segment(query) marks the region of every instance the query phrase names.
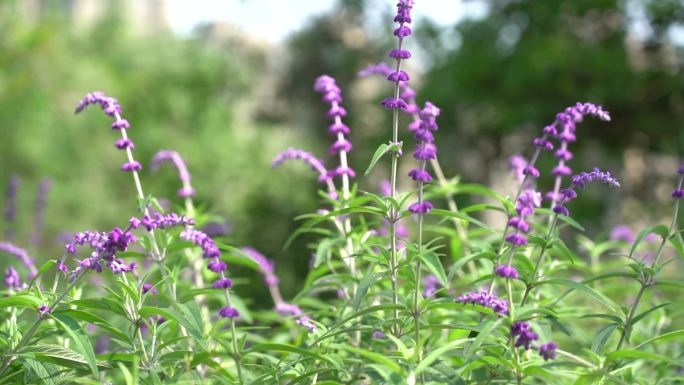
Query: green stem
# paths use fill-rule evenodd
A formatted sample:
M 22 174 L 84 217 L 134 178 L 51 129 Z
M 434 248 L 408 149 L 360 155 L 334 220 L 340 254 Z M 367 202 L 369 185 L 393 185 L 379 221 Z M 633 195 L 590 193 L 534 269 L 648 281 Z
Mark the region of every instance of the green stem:
M 619 341 L 617 345 L 616 350 L 620 350 L 620 349 L 628 336 L 632 325 L 631 324 L 632 321 L 639 303 L 645 291 L 648 286 L 642 283 L 639 291 L 635 300 L 625 321 L 625 326 L 622 331 Z
M 526 285 L 526 289 L 523 295 L 520 306 L 524 306 L 525 305 L 531 291 L 535 287 L 531 284 L 534 283 L 537 278 L 537 274 L 538 274 L 547 249 L 547 245 L 546 243 L 540 248 L 540 253 L 533 272 L 528 283 Z M 552 221 L 546 236 L 546 242 L 550 238 L 554 230 L 557 223 L 558 214 L 556 213 L 553 217 Z
M 398 305 L 398 288 L 397 277 L 398 271 L 396 226 L 398 213 L 394 205 L 394 201 L 396 197 L 396 184 L 399 154 L 398 151 L 392 153 L 391 171 L 390 180 L 390 196 L 392 201 L 389 212 L 390 236 L 390 246 L 391 250 L 390 257 L 390 269 L 392 292 L 392 300 L 394 305 Z M 393 109 L 392 138 L 393 143 L 398 143 L 399 115 L 399 109 Z M 393 309 L 393 328 L 395 334 L 400 334 L 400 329 L 398 324 L 399 314 L 398 309 Z M 399 98 L 400 92 L 399 82 L 395 83 L 394 96 L 395 100 Z M 401 60 L 397 58 L 395 70 L 398 73 L 401 69 Z M 402 48 L 403 39 L 399 39 L 398 49 Z
M 242 374 L 241 365 L 241 355 L 237 341 L 237 335 L 235 323 L 235 318 L 230 318 L 230 324 L 232 340 L 232 344 L 234 356 L 234 360 L 236 365 L 239 382 L 240 385 L 244 383 Z M 225 295 L 227 306 L 232 307 L 232 303 L 230 295 L 229 290 L 225 289 Z M 225 279 L 225 275 L 221 271 L 221 277 Z

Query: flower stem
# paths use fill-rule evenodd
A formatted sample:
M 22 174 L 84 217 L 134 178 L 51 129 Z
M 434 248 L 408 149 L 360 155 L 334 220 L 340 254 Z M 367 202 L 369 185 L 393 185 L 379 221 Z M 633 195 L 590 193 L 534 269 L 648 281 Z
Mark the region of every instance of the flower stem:
M 235 323 L 235 319 L 234 317 L 230 319 L 230 324 L 232 340 L 233 353 L 233 357 L 236 365 L 239 382 L 240 385 L 244 383 L 242 374 L 241 365 L 241 355 L 237 341 L 237 336 Z M 225 295 L 227 306 L 232 307 L 232 303 L 230 295 L 229 290 L 225 290 Z M 225 278 L 225 274 L 221 271 L 221 278 Z

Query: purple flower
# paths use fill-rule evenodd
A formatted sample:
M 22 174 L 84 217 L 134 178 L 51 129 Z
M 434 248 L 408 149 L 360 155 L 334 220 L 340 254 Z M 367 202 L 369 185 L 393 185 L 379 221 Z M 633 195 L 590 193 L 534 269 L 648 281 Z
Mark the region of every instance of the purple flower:
M 280 302 L 276 304 L 275 309 L 278 313 L 284 316 L 301 316 L 303 313 L 299 306 L 296 305 L 283 302 Z
M 633 243 L 636 237 L 630 228 L 626 225 L 619 225 L 612 228 L 610 234 L 609 239 L 615 241 L 623 241 L 629 243 Z
M 158 294 L 158 292 L 151 283 L 144 283 L 142 286 L 142 293 L 145 294 L 149 292 L 149 293 L 154 294 Z
M 212 259 L 207 265 L 208 269 L 214 272 L 219 273 L 226 271 L 228 267 L 226 263 L 216 258 Z
M 527 160 L 521 155 L 514 155 L 509 158 L 508 164 L 509 168 L 513 173 L 515 178 L 519 182 L 523 180 L 525 175 L 524 170 L 528 164 Z
M 508 315 L 508 301 L 499 298 L 495 295 L 483 290 L 479 292 L 474 291 L 470 293 L 459 296 L 456 300 L 458 303 L 478 305 L 490 308 L 495 312 L 504 315 Z
M 589 183 L 602 183 L 607 184 L 612 187 L 620 187 L 620 183 L 616 179 L 611 176 L 610 172 L 604 172 L 600 171 L 596 166 L 590 173 L 583 172 L 572 177 L 572 184 L 583 189 Z
M 530 165 L 527 165 L 523 170 L 523 174 L 529 176 L 531 176 L 535 178 L 539 178 L 540 174 L 540 172 L 534 166 Z
M 432 297 L 442 286 L 440 280 L 434 275 L 431 274 L 424 277 L 423 282 L 424 287 L 423 296 L 424 298 Z
M 373 75 L 382 75 L 386 78 L 393 70 L 389 66 L 381 62 L 382 63 L 372 64 L 368 65 L 368 66 L 357 73 L 359 77 L 367 77 Z M 396 50 L 391 50 L 394 51 Z
M 180 237 L 185 240 L 189 241 L 198 246 L 202 248 L 204 258 L 218 258 L 221 256 L 221 252 L 212 239 L 202 232 L 198 230 L 190 228 L 188 228 L 181 232 Z
M 390 51 L 388 56 L 394 59 L 403 60 L 410 59 L 411 55 L 410 51 L 403 49 L 397 49 L 395 48 Z
M 233 307 L 226 306 L 221 309 L 220 308 L 219 315 L 223 318 L 235 318 L 239 317 L 239 313 L 238 310 Z
M 424 201 L 422 202 L 417 202 L 410 205 L 408 210 L 412 213 L 417 214 L 424 214 L 429 212 L 433 209 L 433 205 L 428 201 Z
M 121 171 L 132 172 L 138 171 L 142 169 L 142 165 L 137 161 L 132 161 L 134 162 L 127 162 L 121 165 Z
M 275 265 L 273 261 L 267 258 L 256 250 L 250 247 L 243 247 L 241 250 L 247 255 L 253 259 L 259 266 L 261 271 L 264 276 L 265 283 L 269 287 L 274 287 L 278 285 L 279 280 L 275 273 Z
M 21 288 L 21 282 L 19 274 L 16 269 L 10 266 L 6 271 L 3 282 L 7 288 L 11 290 L 15 290 Z
M 525 322 L 515 322 L 511 327 L 511 337 L 518 337 L 515 343 L 515 347 L 524 347 L 525 350 L 529 350 L 533 341 L 537 340 L 538 338 L 537 334 L 530 330 L 529 324 Z
M 229 289 L 233 287 L 233 284 L 231 279 L 224 277 L 225 278 L 220 278 L 213 283 L 212 287 L 215 289 Z
M 130 139 L 126 138 L 125 139 L 121 138 L 123 139 L 118 139 L 115 143 L 115 147 L 118 149 L 122 150 L 127 149 L 134 149 L 135 145 Z
M 16 218 L 16 202 L 17 192 L 20 181 L 19 177 L 16 175 L 12 175 L 9 182 L 6 196 L 6 200 L 5 219 L 6 223 L 5 238 L 10 241 L 13 237 L 14 233 L 12 226 Z
M 9 242 L 0 242 L 0 252 L 4 252 L 13 256 L 17 259 L 21 261 L 24 266 L 29 269 L 29 278 L 32 279 L 37 274 L 37 270 L 34 259 L 28 255 L 27 251 Z
M 381 103 L 384 108 L 389 109 L 395 109 L 406 110 L 407 106 L 407 104 L 403 99 L 399 98 L 396 98 L 390 97 L 385 99 L 384 99 L 382 103 Z
M 507 242 L 517 246 L 524 246 L 528 244 L 527 238 L 523 235 L 518 233 L 514 233 L 506 237 L 505 239 Z
M 674 198 L 684 198 L 684 189 L 674 189 L 671 195 Z
M 418 168 L 416 168 L 411 170 L 408 174 L 414 181 L 417 181 L 426 183 L 432 181 L 432 177 L 428 171 L 424 169 Z
M 44 305 L 40 305 L 37 309 L 42 318 L 43 316 L 47 315 L 46 314 L 51 312 L 51 310 L 48 305 L 42 304 Z
M 152 172 L 158 170 L 161 165 L 166 162 L 170 162 L 177 170 L 179 174 L 179 178 L 182 184 L 182 188 L 178 191 L 178 195 L 183 198 L 188 198 L 195 195 L 195 191 L 191 185 L 191 176 L 184 161 L 176 151 L 168 150 L 161 150 L 152 158 L 151 167 Z
M 316 326 L 312 321 L 312 320 L 309 316 L 303 315 L 298 318 L 295 322 L 300 325 L 303 326 L 308 329 L 312 332 L 316 330 Z
M 378 330 L 374 330 L 372 334 L 372 338 L 377 339 L 382 339 L 386 338 L 386 334 Z
M 497 267 L 496 266 L 495 273 L 496 275 L 503 278 L 518 279 L 519 275 L 518 272 L 513 266 L 504 264 Z
M 557 358 L 557 354 L 556 350 L 559 346 L 554 342 L 548 342 L 550 343 L 542 344 L 539 348 L 539 352 L 540 354 L 544 359 L 546 361 Z

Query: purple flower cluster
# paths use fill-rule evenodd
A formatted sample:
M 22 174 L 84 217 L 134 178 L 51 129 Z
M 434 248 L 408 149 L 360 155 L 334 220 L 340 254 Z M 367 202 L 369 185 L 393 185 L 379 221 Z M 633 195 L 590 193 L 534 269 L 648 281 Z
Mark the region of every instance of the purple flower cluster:
M 509 304 L 507 300 L 498 298 L 496 295 L 492 294 L 484 290 L 479 292 L 473 292 L 459 296 L 456 300 L 456 302 L 466 304 L 480 305 L 491 309 L 498 314 L 507 315 L 509 314 L 508 308 Z
M 6 287 L 11 290 L 16 290 L 22 288 L 22 285 L 18 271 L 14 268 L 10 266 L 6 271 L 3 282 Z
M 29 279 L 33 279 L 37 273 L 37 270 L 34 259 L 28 255 L 27 251 L 9 242 L 0 242 L 0 252 L 4 252 L 11 255 L 20 260 L 25 267 L 29 269 Z
M 267 258 L 256 250 L 250 247 L 243 247 L 241 250 L 258 264 L 263 275 L 265 284 L 269 287 L 273 287 L 278 285 L 279 281 L 278 277 L 275 274 L 275 263 L 271 260 Z
M 567 107 L 564 111 L 557 114 L 555 122 L 544 129 L 544 133 L 552 135 L 560 141 L 560 148 L 553 154 L 558 161 L 551 174 L 557 177 L 557 187 L 562 177 L 572 175 L 572 169 L 565 164 L 574 157 L 568 148 L 569 144 L 576 141 L 576 124 L 582 122 L 585 116 L 592 116 L 604 121 L 610 121 L 610 116 L 608 112 L 602 109 L 602 107 L 591 103 L 577 103 L 573 106 Z M 554 196 L 555 192 L 549 192 L 545 197 L 555 203 L 560 197 Z M 546 143 L 539 143 L 545 145 L 546 149 L 552 150 L 553 147 L 547 140 Z M 537 144 L 537 138 L 534 143 Z
M 227 266 L 224 262 L 220 261 L 221 253 L 218 247 L 211 238 L 201 231 L 191 228 L 187 228 L 181 232 L 180 237 L 185 240 L 189 241 L 203 249 L 203 258 L 212 259 L 208 266 L 211 270 L 218 273 L 227 270 Z
M 440 289 L 442 285 L 439 279 L 435 275 L 431 274 L 424 277 L 423 280 L 424 289 L 423 292 L 423 297 L 427 298 L 433 296 Z
M 408 175 L 414 180 L 418 182 L 420 187 L 419 201 L 410 205 L 409 210 L 415 214 L 420 214 L 429 212 L 432 208 L 432 204 L 428 201 L 424 201 L 422 195 L 422 190 L 423 184 L 432 181 L 432 177 L 426 167 L 427 160 L 435 160 L 437 151 L 434 142 L 434 137 L 433 133 L 438 129 L 436 118 L 440 113 L 440 109 L 431 103 L 426 101 L 424 108 L 419 113 L 420 120 L 418 125 L 412 126 L 415 137 L 419 142 L 413 155 L 414 158 L 419 160 L 419 167 L 411 170 Z
M 332 180 L 333 172 L 326 169 L 322 161 L 318 159 L 312 154 L 301 149 L 290 148 L 278 154 L 273 160 L 271 164 L 272 168 L 276 168 L 286 161 L 289 160 L 301 160 L 310 166 L 312 170 L 319 173 L 318 181 L 327 183 L 328 193 L 333 199 L 337 199 L 337 195 L 334 184 Z
M 346 116 L 347 112 L 340 104 L 342 101 L 341 89 L 337 86 L 335 79 L 327 75 L 321 75 L 316 80 L 314 86 L 314 90 L 323 94 L 323 102 L 330 104 L 330 108 L 327 114 L 333 121 L 328 130 L 330 134 L 336 137 L 336 141 L 330 146 L 329 151 L 331 155 L 339 155 L 340 159 L 340 166 L 333 171 L 333 176 L 342 176 L 345 178 L 352 178 L 356 176 L 355 171 L 348 166 L 346 154 L 352 150 L 352 143 L 346 139 L 345 135 L 348 135 L 350 131 L 349 127 L 342 122 L 342 118 Z
M 129 272 L 133 271 L 136 267 L 136 263 L 127 264 L 121 259 L 115 257 L 118 252 L 125 252 L 128 248 L 130 244 L 136 242 L 136 237 L 130 232 L 131 226 L 124 230 L 117 227 L 112 230 L 108 233 L 102 233 L 87 231 L 78 233 L 74 235 L 74 241 L 65 246 L 67 253 L 76 255 L 78 246 L 89 246 L 92 251 L 89 256 L 79 261 L 78 267 L 71 272 L 70 277 L 72 281 L 85 270 L 93 270 L 99 272 L 103 271 L 102 263 L 115 274 Z M 58 264 L 58 268 L 61 272 L 65 267 L 64 263 Z
M 611 187 L 620 187 L 619 181 L 611 176 L 610 172 L 603 172 L 595 167 L 590 173 L 583 172 L 572 177 L 572 183 L 569 188 L 560 190 L 559 195 L 558 203 L 553 207 L 553 211 L 558 214 L 569 215 L 569 211 L 565 206 L 565 204 L 575 199 L 577 196 L 576 188 L 584 189 L 588 183 L 602 183 L 607 184 Z
M 401 61 L 411 57 L 411 52 L 403 48 L 403 40 L 413 32 L 408 25 L 412 22 L 411 14 L 411 10 L 413 6 L 413 0 L 400 0 L 397 4 L 397 13 L 394 18 L 394 22 L 398 23 L 398 27 L 394 30 L 394 34 L 398 39 L 398 46 L 389 52 L 389 56 L 396 61 L 396 65 L 395 70 L 387 75 L 387 79 L 396 85 L 394 96 L 384 99 L 382 104 L 386 109 L 401 110 L 407 110 L 408 106 L 407 102 L 397 94 L 401 84 L 409 81 L 410 77 L 406 72 L 401 70 Z
M 136 229 L 142 226 L 148 231 L 151 231 L 155 229 L 163 229 L 181 226 L 183 227 L 192 226 L 195 224 L 194 220 L 183 215 L 179 215 L 175 213 L 167 214 L 156 213 L 152 215 L 145 214 L 141 220 L 133 216 L 129 222 L 131 228 Z
M 130 128 L 130 123 L 121 117 L 122 109 L 120 105 L 116 99 L 108 96 L 101 91 L 95 91 L 87 94 L 78 104 L 75 110 L 77 114 L 83 111 L 88 107 L 95 104 L 99 105 L 105 114 L 115 119 L 111 126 L 112 130 L 119 130 L 121 133 L 121 138 L 115 142 L 115 148 L 126 151 L 128 160 L 126 163 L 122 164 L 121 169 L 128 172 L 136 172 L 142 169 L 142 165 L 134 159 L 131 151 L 135 146 L 133 142 L 127 137 L 126 129 Z
M 546 361 L 557 358 L 557 353 L 556 351 L 558 347 L 558 345 L 554 342 L 548 342 L 550 343 L 542 344 L 539 348 L 539 352 L 540 354 L 544 359 Z
M 296 305 L 283 302 L 278 302 L 275 307 L 275 311 L 284 316 L 302 316 L 303 313 L 300 307 Z
M 239 313 L 238 310 L 233 307 L 227 306 L 225 306 L 219 310 L 219 315 L 223 318 L 235 318 L 239 317 Z
M 526 218 L 534 213 L 536 207 L 541 205 L 542 198 L 540 193 L 530 189 L 525 189 L 518 198 L 515 208 L 517 215 L 510 218 L 508 222 L 508 226 L 515 229 L 514 233 L 506 237 L 506 241 L 514 245 L 519 246 L 527 245 L 527 237 L 523 234 L 529 232 L 529 224 L 526 220 Z
M 16 218 L 17 209 L 16 205 L 17 191 L 19 186 L 20 180 L 17 175 L 12 175 L 9 182 L 6 197 L 5 222 L 6 222 L 5 237 L 6 240 L 11 241 L 14 235 L 14 231 L 12 227 Z
M 311 318 L 305 315 L 300 317 L 294 322 L 308 329 L 312 332 L 316 330 L 316 326 L 315 323 L 313 323 Z
M 187 169 L 185 162 L 176 151 L 168 150 L 161 150 L 152 158 L 151 169 L 154 173 L 164 162 L 169 162 L 177 169 L 182 186 L 178 191 L 178 197 L 185 198 L 193 197 L 196 193 L 191 184 L 191 176 Z
M 516 279 L 519 277 L 518 271 L 511 265 L 509 264 L 504 264 L 497 266 L 494 272 L 498 276 L 503 278 Z
M 521 182 L 525 179 L 525 175 L 524 171 L 528 164 L 527 160 L 523 156 L 519 155 L 514 155 L 509 158 L 508 163 L 509 168 L 513 173 L 516 181 Z
M 515 347 L 523 347 L 526 351 L 533 347 L 532 345 L 534 341 L 538 340 L 538 335 L 531 330 L 529 323 L 525 322 L 518 322 L 513 323 L 511 327 L 511 337 L 515 339 Z M 545 361 L 555 359 L 557 355 L 556 351 L 559 346 L 554 342 L 550 342 L 540 345 L 538 348 L 540 355 L 543 357 Z
M 530 329 L 530 325 L 526 322 L 515 322 L 511 327 L 511 335 L 513 338 L 517 337 L 515 344 L 515 347 L 524 347 L 525 350 L 529 350 L 533 341 L 535 341 L 538 339 L 538 335 Z
M 415 101 L 416 92 L 409 86 L 409 82 L 405 81 L 401 81 L 398 83 L 400 90 L 400 97 L 405 101 L 407 105 L 404 112 L 410 115 L 414 115 L 418 113 L 420 109 L 417 105 Z M 375 64 L 371 64 L 357 73 L 359 77 L 367 77 L 373 75 L 380 75 L 387 78 L 395 71 L 383 62 Z M 409 55 L 405 58 L 411 57 L 409 51 L 402 50 Z

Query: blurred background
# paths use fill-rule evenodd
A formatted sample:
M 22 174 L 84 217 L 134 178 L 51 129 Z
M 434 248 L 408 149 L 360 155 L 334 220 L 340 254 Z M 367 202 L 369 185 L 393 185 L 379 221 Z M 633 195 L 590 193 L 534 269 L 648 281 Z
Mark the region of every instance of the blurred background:
M 224 218 L 230 242 L 238 246 L 251 245 L 275 259 L 286 297 L 294 294 L 307 268 L 312 238 L 302 237 L 284 250 L 285 239 L 298 227 L 293 217 L 319 208 L 316 177 L 303 164 L 289 164 L 272 171 L 269 163 L 278 152 L 292 146 L 309 150 L 333 166 L 336 161 L 327 155 L 326 110 L 312 89 L 314 79 L 323 72 L 335 77 L 343 90 L 354 149 L 349 162 L 362 175 L 377 146 L 390 138 L 389 114 L 378 103 L 390 94 L 391 85 L 383 79 L 359 79 L 356 73 L 367 65 L 387 60 L 386 54 L 392 43 L 394 0 L 302 0 L 283 2 L 264 0 L 3 0 L 0 4 L 0 184 L 8 191 L 17 184 L 16 222 L 0 221 L 3 234 L 42 259 L 61 257 L 63 235 L 86 229 L 105 230 L 124 223 L 135 211 L 135 192 L 130 175 L 119 171 L 124 155 L 112 146 L 117 135 L 108 128 L 110 120 L 97 110 L 74 116 L 74 106 L 87 91 L 102 90 L 119 99 L 130 122 L 136 157 L 143 163 L 142 180 L 146 192 L 179 207 L 177 172 L 168 167 L 151 174 L 148 165 L 153 154 L 162 149 L 177 150 L 187 161 L 200 206 Z M 429 100 L 442 108 L 437 136 L 440 160 L 447 176 L 488 185 L 503 194 L 512 190 L 507 161 L 512 154 L 531 155 L 530 141 L 565 107 L 581 100 L 602 104 L 614 118 L 608 123 L 589 120 L 579 126 L 571 167 L 577 172 L 597 166 L 617 174 L 624 186 L 615 192 L 604 188 L 588 189 L 583 199 L 574 202 L 573 215 L 588 228 L 588 234 L 606 238 L 612 226 L 625 223 L 637 232 L 642 227 L 670 221 L 672 188 L 684 146 L 684 0 L 416 0 L 413 34 L 406 42 L 415 55 L 407 64 L 419 103 Z M 369 178 L 359 178 L 360 189 L 376 192 L 389 167 L 382 161 Z M 552 157 L 541 159 L 541 190 L 551 189 Z M 35 216 L 44 201 L 44 222 Z M 402 163 L 402 176 L 410 167 L 409 161 Z M 412 187 L 405 178 L 400 183 L 405 190 Z M 403 129 L 405 144 L 412 141 Z

